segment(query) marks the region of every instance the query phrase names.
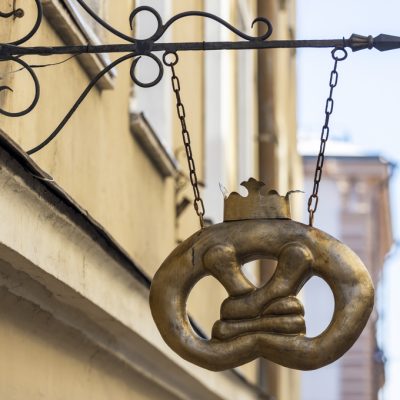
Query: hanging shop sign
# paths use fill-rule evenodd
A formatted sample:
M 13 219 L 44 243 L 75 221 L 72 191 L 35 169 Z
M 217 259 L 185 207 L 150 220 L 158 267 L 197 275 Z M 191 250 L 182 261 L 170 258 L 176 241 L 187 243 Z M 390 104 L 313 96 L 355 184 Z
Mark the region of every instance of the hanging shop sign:
M 199 190 L 189 131 L 186 123 L 185 110 L 180 93 L 180 82 L 174 67 L 178 61 L 177 53 L 164 55 L 164 63 L 171 68 L 173 90 L 176 96 L 177 115 L 181 123 L 182 134 L 194 196 L 194 207 L 199 219 L 201 229 L 177 247 L 164 262 L 153 279 L 150 295 L 150 304 L 153 317 L 165 342 L 182 357 L 191 362 L 211 370 L 222 370 L 239 366 L 259 357 L 263 357 L 286 367 L 304 370 L 320 368 L 338 359 L 352 346 L 363 330 L 373 309 L 374 299 L 374 288 L 367 270 L 359 258 L 347 246 L 325 233 L 312 227 L 319 200 L 318 192 L 322 174 L 326 146 L 329 136 L 329 123 L 334 104 L 333 93 L 339 78 L 338 63 L 348 58 L 345 48 L 336 47 L 332 52 L 334 64 L 329 81 L 329 93 L 325 107 L 325 115 L 314 178 L 313 191 L 308 200 L 309 226 L 291 220 L 289 197 L 291 192 L 282 197 L 274 190 L 268 190 L 263 183 L 252 178 L 241 184 L 249 191 L 246 198 L 235 192 L 224 200 L 224 223 L 204 228 L 204 206 Z M 221 318 L 213 325 L 212 336 L 208 341 L 199 337 L 191 325 L 186 309 L 186 304 L 191 291 L 198 281 L 210 274 L 225 287 L 229 296 L 221 306 Z M 296 296 L 306 282 L 313 276 L 318 276 L 325 280 L 333 292 L 335 303 L 335 308 L 331 323 L 322 334 L 314 338 L 307 338 L 302 305 Z M 275 273 L 269 281 L 259 289 L 246 279 L 241 268 L 246 262 L 268 257 L 278 261 Z
M 150 12 L 156 19 L 157 29 L 150 38 L 139 40 L 120 32 L 96 15 L 83 0 L 75 0 L 91 17 L 112 34 L 124 40 L 123 44 L 88 45 L 84 46 L 29 47 L 21 46 L 40 29 L 43 14 L 40 0 L 32 0 L 37 6 L 37 17 L 31 32 L 13 42 L 0 44 L 0 62 L 14 62 L 28 72 L 33 80 L 35 91 L 31 104 L 23 111 L 0 110 L 0 114 L 12 117 L 25 115 L 34 109 L 40 97 L 40 84 L 34 70 L 22 57 L 29 55 L 77 55 L 87 53 L 125 53 L 108 65 L 92 80 L 62 121 L 44 141 L 27 152 L 33 155 L 54 140 L 85 98 L 103 75 L 124 61 L 132 60 L 130 74 L 134 83 L 142 87 L 151 87 L 160 82 L 164 73 L 164 65 L 170 68 L 172 75 L 172 89 L 176 97 L 176 103 L 194 196 L 194 208 L 199 218 L 201 229 L 178 246 L 164 262 L 154 277 L 150 294 L 150 307 L 157 326 L 166 343 L 184 359 L 210 370 L 222 370 L 235 367 L 259 357 L 263 357 L 287 367 L 306 370 L 319 368 L 336 360 L 350 348 L 365 327 L 373 307 L 374 291 L 370 276 L 358 256 L 345 245 L 327 234 L 313 227 L 314 217 L 319 202 L 318 191 L 322 175 L 326 146 L 329 136 L 329 122 L 333 109 L 333 92 L 338 82 L 338 63 L 347 58 L 347 47 L 355 51 L 375 48 L 382 51 L 400 48 L 400 38 L 388 35 L 370 36 L 353 35 L 347 39 L 321 40 L 267 40 L 272 33 L 272 24 L 265 18 L 258 17 L 252 22 L 265 25 L 265 32 L 258 36 L 247 35 L 215 15 L 200 11 L 192 11 L 178 14 L 164 24 L 157 11 L 147 6 L 137 7 L 128 18 L 131 28 L 137 15 L 142 12 Z M 181 84 L 175 70 L 179 51 L 235 50 L 301 47 L 318 48 L 331 48 L 334 65 L 329 82 L 329 93 L 325 108 L 325 118 L 321 133 L 321 141 L 315 173 L 313 191 L 308 201 L 309 224 L 305 225 L 291 220 L 289 198 L 291 193 L 283 196 L 252 178 L 242 184 L 249 191 L 246 198 L 234 192 L 224 200 L 224 223 L 204 227 L 205 207 L 200 193 L 185 110 L 180 93 Z M 221 305 L 221 318 L 214 323 L 211 339 L 200 338 L 191 325 L 186 309 L 187 298 L 198 281 L 209 274 L 224 286 L 229 296 Z M 302 287 L 313 276 L 318 276 L 325 280 L 332 290 L 335 301 L 335 308 L 331 323 L 323 333 L 313 339 L 306 336 L 303 306 L 296 296 Z M 192 16 L 213 19 L 244 40 L 231 42 L 158 43 L 160 39 L 176 20 Z M 262 257 L 278 260 L 276 271 L 270 280 L 258 289 L 246 279 L 241 269 L 243 264 Z M 140 57 L 150 57 L 158 66 L 158 76 L 151 82 L 141 82 L 135 74 Z M 21 8 L 0 12 L 0 18 L 22 18 L 25 14 Z M 155 55 L 157 51 L 165 52 L 161 60 Z M 0 90 L 13 90 L 7 86 L 1 86 Z
M 154 277 L 151 288 L 150 303 L 152 314 L 162 337 L 171 348 L 186 360 L 211 370 L 221 370 L 236 367 L 259 357 L 263 357 L 286 367 L 307 370 L 320 368 L 336 360 L 350 348 L 361 333 L 373 308 L 374 298 L 373 284 L 367 270 L 357 255 L 342 243 L 320 230 L 294 221 L 290 218 L 289 195 L 281 196 L 274 190 L 266 190 L 264 183 L 251 179 L 243 184 L 249 190 L 246 198 L 235 192 L 225 199 L 224 222 L 200 230 L 182 243 L 170 254 Z M 186 310 L 186 302 L 191 291 L 199 280 L 210 275 L 218 280 L 225 288 L 229 296 L 221 305 L 221 319 L 214 324 L 211 338 L 206 340 L 198 336 L 191 325 Z M 325 280 L 332 290 L 335 301 L 335 308 L 332 320 L 327 329 L 320 335 L 314 338 L 306 337 L 303 306 L 295 296 L 312 276 L 318 276 Z M 270 258 L 278 261 L 274 276 L 259 289 L 248 281 L 241 270 L 242 264 L 260 258 Z

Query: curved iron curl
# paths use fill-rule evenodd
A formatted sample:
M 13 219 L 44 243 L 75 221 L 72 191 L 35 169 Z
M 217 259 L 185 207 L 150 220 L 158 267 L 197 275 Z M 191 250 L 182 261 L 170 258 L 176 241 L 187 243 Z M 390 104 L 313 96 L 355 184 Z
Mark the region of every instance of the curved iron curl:
M 24 43 L 30 39 L 38 30 L 41 24 L 43 17 L 43 11 L 42 7 L 41 2 L 40 0 L 34 0 L 37 8 L 37 17 L 34 25 L 32 29 L 22 38 L 18 40 L 11 42 L 5 44 L 14 45 L 19 45 Z
M 157 31 L 150 37 L 142 40 L 149 40 L 156 41 L 161 38 L 171 25 L 180 19 L 193 16 L 197 16 L 211 19 L 219 23 L 243 39 L 250 41 L 263 41 L 269 38 L 273 31 L 272 23 L 267 18 L 259 17 L 253 20 L 251 27 L 253 28 L 256 23 L 263 23 L 268 27 L 264 34 L 257 36 L 248 35 L 239 30 L 229 23 L 216 15 L 202 11 L 187 11 L 176 15 L 163 24 L 160 14 L 154 9 L 148 6 L 142 6 L 135 9 L 131 14 L 129 18 L 131 29 L 133 29 L 133 22 L 136 15 L 143 11 L 147 11 L 155 16 L 157 23 Z M 140 41 L 139 39 L 135 39 L 136 41 Z
M 53 132 L 42 142 L 38 145 L 27 152 L 27 154 L 31 155 L 37 152 L 47 146 L 50 142 L 54 140 L 81 104 L 99 80 L 107 73 L 112 69 L 124 61 L 125 61 L 138 55 L 135 53 L 130 53 L 119 58 L 110 64 L 100 72 L 93 78 L 69 111 Z
M 158 84 L 161 80 L 164 74 L 164 70 L 163 65 L 159 58 L 154 55 L 155 54 L 149 53 L 145 53 L 147 54 L 143 54 L 134 60 L 131 67 L 130 71 L 130 75 L 134 83 L 139 86 L 143 88 L 147 88 L 152 87 Z M 157 76 L 153 81 L 146 83 L 139 80 L 136 76 L 136 69 L 137 65 L 141 58 L 142 57 L 148 57 L 155 61 L 159 69 L 158 75 Z
M 30 105 L 25 109 L 21 111 L 17 112 L 11 112 L 4 110 L 0 108 L 0 114 L 5 115 L 9 117 L 18 117 L 23 116 L 27 114 L 34 109 L 37 104 L 40 97 L 40 85 L 37 77 L 32 67 L 22 60 L 22 59 L 10 56 L 6 59 L 0 60 L 0 62 L 9 61 L 15 62 L 22 66 L 30 75 L 34 83 L 35 89 L 35 93 L 34 98 Z M 13 89 L 8 86 L 1 86 L 0 91 L 4 90 L 8 90 L 13 92 Z
M 3 18 L 9 18 L 11 17 L 20 18 L 22 17 L 24 13 L 22 9 L 20 8 L 16 9 L 15 9 L 9 12 L 1 12 L 0 10 L 0 17 Z
M 131 43 L 135 43 L 136 41 L 137 40 L 132 37 L 127 35 L 119 31 L 113 27 L 101 18 L 82 0 L 76 0 L 81 7 L 97 22 L 104 28 L 110 32 L 118 37 L 127 41 Z
M 139 41 L 148 40 L 155 41 L 162 37 L 166 30 L 161 17 L 159 13 L 153 8 L 149 6 L 140 6 L 133 10 L 129 17 L 129 23 L 132 31 L 134 28 L 134 20 L 137 14 L 138 14 L 143 11 L 147 11 L 151 13 L 155 18 L 157 23 L 157 27 L 156 31 L 153 35 L 148 38 L 144 39 L 134 39 L 135 41 Z

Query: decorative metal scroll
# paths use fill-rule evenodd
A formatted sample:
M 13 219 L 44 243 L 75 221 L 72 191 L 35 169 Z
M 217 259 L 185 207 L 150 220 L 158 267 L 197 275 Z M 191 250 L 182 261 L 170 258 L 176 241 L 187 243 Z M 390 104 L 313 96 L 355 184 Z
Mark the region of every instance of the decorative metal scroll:
M 24 12 L 23 10 L 19 8 L 20 9 L 15 9 L 9 12 L 1 12 L 0 10 L 0 17 L 3 18 L 8 18 L 12 17 L 17 18 L 21 18 L 24 16 Z
M 400 48 L 400 38 L 387 35 L 380 35 L 374 38 L 370 36 L 353 35 L 348 39 L 318 40 L 268 40 L 273 32 L 271 21 L 263 17 L 256 18 L 251 25 L 260 24 L 265 25 L 265 31 L 259 35 L 252 36 L 240 31 L 226 21 L 211 13 L 200 11 L 188 11 L 176 15 L 164 23 L 159 13 L 153 8 L 146 6 L 139 7 L 132 11 L 128 18 L 130 27 L 133 31 L 135 19 L 141 12 L 149 12 L 154 16 L 157 26 L 155 32 L 149 37 L 145 39 L 138 39 L 123 33 L 109 24 L 101 18 L 82 0 L 75 0 L 96 22 L 109 32 L 127 43 L 116 44 L 73 46 L 51 46 L 29 47 L 21 46 L 36 34 L 40 27 L 43 16 L 42 6 L 40 0 L 29 0 L 35 3 L 37 11 L 35 23 L 29 32 L 23 37 L 12 42 L 0 44 L 0 62 L 10 61 L 18 64 L 29 73 L 34 83 L 34 95 L 31 104 L 22 111 L 8 111 L 0 108 L 0 113 L 9 117 L 19 117 L 27 114 L 33 110 L 37 104 L 40 96 L 40 86 L 33 67 L 21 59 L 28 55 L 38 55 L 47 56 L 64 54 L 73 55 L 92 53 L 126 53 L 107 66 L 93 78 L 81 95 L 54 131 L 40 144 L 27 153 L 32 154 L 37 152 L 51 142 L 59 133 L 98 81 L 113 68 L 127 60 L 132 60 L 130 75 L 136 85 L 147 88 L 157 85 L 163 77 L 164 71 L 163 64 L 160 58 L 153 53 L 160 51 L 168 53 L 175 53 L 181 51 L 238 50 L 249 49 L 292 48 L 309 47 L 313 48 L 328 47 L 348 47 L 355 51 L 375 48 L 381 51 Z M 187 17 L 200 17 L 212 20 L 220 24 L 243 40 L 222 42 L 200 42 L 162 43 L 158 42 L 169 28 L 176 22 Z M 137 75 L 137 66 L 140 61 L 141 57 L 148 57 L 156 63 L 158 70 L 157 76 L 150 82 L 142 82 Z M 22 9 L 0 12 L 0 18 L 21 17 L 25 14 Z M 1 86 L 0 91 L 6 90 L 13 91 L 10 86 Z

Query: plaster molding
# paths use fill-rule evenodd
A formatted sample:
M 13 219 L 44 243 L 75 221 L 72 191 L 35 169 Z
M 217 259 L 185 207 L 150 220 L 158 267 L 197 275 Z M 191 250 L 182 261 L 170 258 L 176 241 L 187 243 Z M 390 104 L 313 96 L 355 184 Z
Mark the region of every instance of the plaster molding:
M 175 177 L 178 173 L 177 161 L 172 157 L 157 135 L 152 128 L 150 124 L 145 117 L 143 113 L 131 113 L 130 118 L 130 130 L 152 162 L 163 178 L 170 177 Z
M 88 24 L 81 17 L 79 20 L 68 10 L 61 4 L 60 0 L 42 0 L 43 11 L 44 15 L 54 30 L 67 45 L 84 45 L 91 44 L 96 45 L 100 44 L 100 40 L 94 33 Z M 82 54 L 77 59 L 91 80 L 108 65 L 111 61 L 107 54 Z M 109 73 L 104 75 L 99 81 L 96 86 L 102 90 L 114 88 L 114 84 L 113 79 L 116 75 L 115 70 L 111 70 Z

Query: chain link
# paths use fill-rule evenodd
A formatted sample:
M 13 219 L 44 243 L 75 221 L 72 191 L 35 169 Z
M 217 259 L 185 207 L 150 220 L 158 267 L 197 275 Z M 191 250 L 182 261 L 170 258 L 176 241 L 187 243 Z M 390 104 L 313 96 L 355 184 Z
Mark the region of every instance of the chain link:
M 347 59 L 347 51 L 342 47 L 337 47 L 332 52 L 332 57 L 334 61 L 334 66 L 331 72 L 329 83 L 330 89 L 329 95 L 326 101 L 325 110 L 325 121 L 321 131 L 320 148 L 317 160 L 314 179 L 313 191 L 308 201 L 309 225 L 313 227 L 315 213 L 318 207 L 319 198 L 318 194 L 320 182 L 322 177 L 322 172 L 324 163 L 326 144 L 329 138 L 330 129 L 329 126 L 330 117 L 333 111 L 334 106 L 333 93 L 334 89 L 337 85 L 339 76 L 337 70 L 338 62 Z
M 204 203 L 201 197 L 199 189 L 197 173 L 191 145 L 191 141 L 190 134 L 187 127 L 186 120 L 186 115 L 185 108 L 182 102 L 180 92 L 181 91 L 180 82 L 175 72 L 175 66 L 179 60 L 177 53 L 165 53 L 163 56 L 163 61 L 165 65 L 171 68 L 172 75 L 171 79 L 172 87 L 176 97 L 176 104 L 177 114 L 181 124 L 182 136 L 188 163 L 190 181 L 193 189 L 194 197 L 193 206 L 199 218 L 201 228 L 204 228 L 204 218 L 205 210 Z M 167 56 L 174 57 L 174 59 L 168 62 Z
M 165 53 L 163 57 L 164 64 L 171 68 L 172 75 L 171 80 L 172 88 L 176 97 L 176 104 L 177 114 L 181 124 L 182 132 L 182 136 L 188 163 L 190 181 L 193 189 L 194 197 L 193 205 L 200 222 L 201 227 L 204 228 L 204 218 L 205 210 L 204 203 L 201 197 L 198 185 L 198 180 L 191 144 L 190 134 L 187 127 L 185 107 L 182 102 L 180 92 L 181 91 L 180 82 L 175 72 L 175 66 L 179 60 L 177 53 Z M 329 82 L 330 90 L 325 107 L 325 121 L 321 133 L 320 149 L 318 155 L 314 179 L 313 191 L 308 201 L 309 225 L 313 226 L 315 213 L 318 207 L 319 197 L 318 195 L 320 182 L 322 177 L 322 172 L 324 163 L 326 144 L 329 138 L 330 129 L 329 126 L 330 117 L 334 107 L 333 92 L 338 83 L 339 76 L 337 70 L 338 62 L 347 59 L 347 51 L 343 48 L 335 48 L 332 52 L 332 57 L 334 60 L 334 67 L 331 73 Z M 171 62 L 167 60 L 168 55 L 175 57 Z M 338 55 L 339 51 L 344 54 Z

